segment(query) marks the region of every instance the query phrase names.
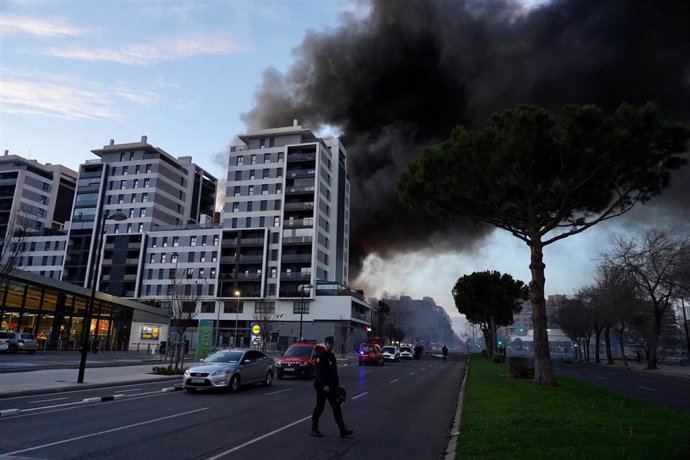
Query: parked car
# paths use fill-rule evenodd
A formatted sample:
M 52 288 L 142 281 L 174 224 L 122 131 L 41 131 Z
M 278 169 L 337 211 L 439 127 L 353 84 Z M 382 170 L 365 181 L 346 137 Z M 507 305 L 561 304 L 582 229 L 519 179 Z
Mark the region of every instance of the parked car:
M 377 344 L 367 343 L 362 343 L 359 348 L 358 359 L 360 366 L 368 364 L 383 365 L 385 362 L 381 351 L 381 347 Z
M 388 361 L 399 362 L 400 360 L 400 352 L 397 346 L 385 346 L 382 348 L 382 352 L 384 360 Z
M 275 367 L 277 379 L 282 379 L 286 376 L 293 376 L 311 379 L 313 377 L 315 368 L 315 357 L 324 350 L 324 346 L 312 341 L 309 342 L 298 342 L 291 345 L 276 362 Z
M 9 333 L 8 344 L 8 351 L 13 354 L 21 351 L 25 351 L 31 354 L 35 353 L 39 348 L 39 343 L 33 335 L 29 333 L 22 333 L 15 332 Z
M 413 349 L 412 348 L 407 346 L 404 346 L 400 348 L 400 359 L 413 359 L 415 358 Z
M 212 354 L 198 364 L 190 367 L 183 373 L 183 385 L 186 391 L 193 392 L 200 388 L 204 389 L 213 388 L 225 388 L 235 393 L 241 385 L 261 383 L 265 386 L 271 386 L 275 372 L 274 360 L 256 350 L 238 349 L 223 349 Z
M 0 331 L 0 352 L 4 352 L 8 351 L 9 347 L 9 333 L 8 333 L 4 331 Z

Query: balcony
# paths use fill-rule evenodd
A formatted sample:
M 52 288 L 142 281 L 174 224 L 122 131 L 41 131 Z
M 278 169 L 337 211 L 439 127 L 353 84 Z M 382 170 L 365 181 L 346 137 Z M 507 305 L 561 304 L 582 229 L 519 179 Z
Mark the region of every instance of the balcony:
M 307 227 L 313 227 L 314 222 L 314 218 L 305 218 L 303 219 L 291 219 L 285 220 L 283 224 L 284 228 Z
M 281 272 L 280 276 L 281 280 L 298 281 L 307 281 L 311 280 L 311 273 L 305 272 Z
M 315 169 L 291 169 L 286 173 L 286 177 L 292 178 L 301 177 L 310 177 L 315 175 Z
M 228 274 L 224 274 L 222 281 L 223 282 L 235 280 L 246 280 L 250 281 L 261 280 L 262 274 L 260 273 L 230 273 Z
M 312 184 L 311 186 L 301 186 L 297 187 L 295 186 L 286 188 L 286 194 L 296 194 L 309 193 L 314 192 L 315 188 Z
M 287 163 L 299 162 L 310 161 L 315 161 L 316 155 L 315 153 L 288 153 L 287 158 Z
M 289 245 L 295 245 L 306 244 L 311 245 L 312 241 L 313 241 L 313 237 L 309 236 L 305 236 L 301 237 L 284 237 L 282 240 L 284 246 Z
M 264 259 L 264 255 L 241 255 L 239 256 L 225 256 L 220 258 L 220 263 L 223 264 L 248 263 L 262 263 Z
M 263 248 L 264 243 L 264 239 L 262 238 L 243 238 L 239 240 L 240 247 L 241 246 L 262 246 Z
M 282 254 L 282 263 L 298 263 L 311 262 L 312 258 L 312 254 L 311 253 L 307 254 Z
M 284 205 L 284 211 L 288 211 L 314 210 L 314 202 L 286 202 Z

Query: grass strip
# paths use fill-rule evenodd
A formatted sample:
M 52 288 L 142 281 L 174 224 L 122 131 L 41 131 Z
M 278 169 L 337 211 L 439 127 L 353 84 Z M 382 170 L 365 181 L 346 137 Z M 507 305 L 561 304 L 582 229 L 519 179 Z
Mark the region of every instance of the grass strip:
M 558 376 L 559 387 L 535 385 L 532 380 L 511 379 L 507 375 L 507 365 L 494 363 L 481 355 L 472 355 L 469 363 L 459 442 L 456 459 L 575 459 L 579 460 L 588 459 L 686 459 L 690 448 L 690 415 L 618 394 L 584 382 Z

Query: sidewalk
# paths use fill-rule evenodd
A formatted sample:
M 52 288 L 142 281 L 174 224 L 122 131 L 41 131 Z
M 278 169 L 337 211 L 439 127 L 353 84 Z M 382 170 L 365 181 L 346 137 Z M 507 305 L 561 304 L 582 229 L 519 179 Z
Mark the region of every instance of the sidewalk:
M 663 364 L 657 364 L 658 369 L 652 370 L 645 369 L 647 363 L 628 360 L 627 362 L 628 370 L 634 372 L 642 372 L 652 374 L 660 374 L 690 378 L 690 366 L 673 365 Z M 599 363 L 597 363 L 593 360 L 589 362 L 584 361 L 572 362 L 576 364 L 586 364 L 610 367 L 610 368 L 617 369 L 626 370 L 621 359 L 614 359 L 614 364 L 607 364 L 605 358 Z
M 112 353 L 112 354 L 89 355 L 84 375 L 84 383 L 77 383 L 79 356 L 57 353 L 49 356 L 47 352 L 41 359 L 31 359 L 36 356 L 26 355 L 26 359 L 20 357 L 13 361 L 3 360 L 0 364 L 0 399 L 17 396 L 120 385 L 157 381 L 169 381 L 173 384 L 181 384 L 183 377 L 152 374 L 153 366 L 167 366 L 167 362 L 163 361 L 159 356 L 142 356 Z M 336 354 L 339 366 L 346 366 L 356 362 L 356 354 L 349 354 L 344 357 Z M 184 362 L 185 367 L 197 362 L 193 355 L 188 355 Z M 277 359 L 280 354 L 268 354 L 272 358 Z

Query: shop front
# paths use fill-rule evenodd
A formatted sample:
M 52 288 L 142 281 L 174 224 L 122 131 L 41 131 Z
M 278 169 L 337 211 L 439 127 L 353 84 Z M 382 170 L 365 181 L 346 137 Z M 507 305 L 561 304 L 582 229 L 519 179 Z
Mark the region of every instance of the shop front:
M 0 330 L 32 333 L 40 341 L 42 350 L 78 350 L 81 346 L 81 341 L 90 295 L 90 291 L 81 287 L 20 271 L 15 271 L 0 282 Z M 167 328 L 169 316 L 164 310 L 106 294 L 98 292 L 95 299 L 92 319 L 88 327 L 91 339 L 102 350 L 128 350 L 131 344 L 130 337 L 133 324 L 140 318 L 152 327 Z

